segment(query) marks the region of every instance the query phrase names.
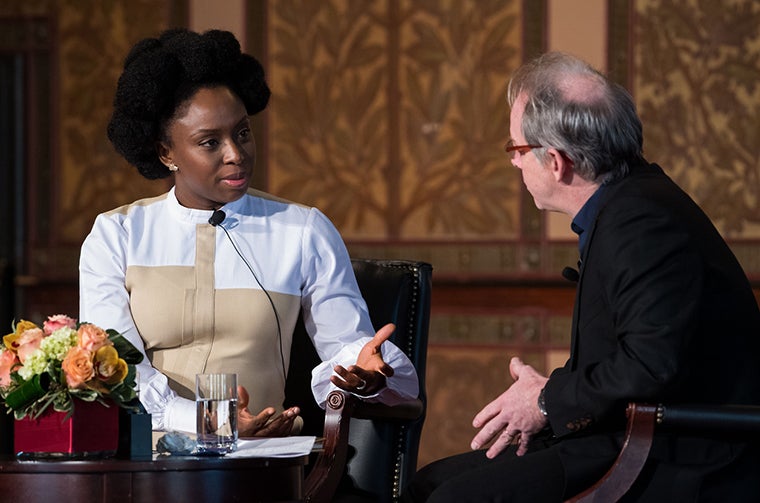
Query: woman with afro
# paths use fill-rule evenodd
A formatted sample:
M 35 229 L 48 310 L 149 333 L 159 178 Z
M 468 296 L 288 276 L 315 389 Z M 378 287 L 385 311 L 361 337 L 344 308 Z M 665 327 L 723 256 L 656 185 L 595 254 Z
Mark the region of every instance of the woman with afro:
M 300 311 L 322 362 L 312 373 L 312 391 L 320 406 L 335 386 L 389 405 L 418 395 L 418 383 L 414 367 L 401 351 L 387 340 L 394 327 L 388 324 L 375 334 L 354 277 L 348 254 L 336 229 L 319 210 L 283 200 L 249 188 L 255 162 L 255 145 L 249 117 L 266 108 L 270 93 L 259 61 L 241 52 L 239 43 L 230 32 L 214 30 L 201 34 L 177 28 L 137 43 L 128 54 L 117 86 L 112 117 L 106 132 L 115 149 L 147 179 L 173 178 L 174 186 L 162 196 L 139 200 L 98 216 L 82 247 L 80 261 L 80 319 L 119 330 L 147 356 L 138 367 L 141 402 L 152 416 L 154 430 L 195 432 L 194 378 L 197 373 L 238 373 L 239 384 L 238 424 L 240 436 L 280 436 L 300 431 L 299 407 L 283 410 L 284 390 L 293 329 Z

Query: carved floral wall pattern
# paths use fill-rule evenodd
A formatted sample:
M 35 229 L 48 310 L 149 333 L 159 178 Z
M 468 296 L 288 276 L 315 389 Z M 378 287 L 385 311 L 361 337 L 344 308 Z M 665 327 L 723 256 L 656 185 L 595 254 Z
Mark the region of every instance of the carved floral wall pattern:
M 510 167 L 500 147 L 508 135 L 508 115 L 505 97 L 505 88 L 509 72 L 519 64 L 519 43 L 518 2 L 462 2 L 455 6 L 431 2 L 408 2 L 409 15 L 402 32 L 402 49 L 400 77 L 402 90 L 402 132 L 401 143 L 405 179 L 401 185 L 403 197 L 402 206 L 411 210 L 401 222 L 403 237 L 433 237 L 454 238 L 479 237 L 498 238 L 515 237 L 519 228 L 518 215 L 521 182 L 517 172 Z
M 62 240 L 79 244 L 88 232 L 97 214 L 136 199 L 166 191 L 166 183 L 146 180 L 115 152 L 107 138 L 105 130 L 109 119 L 117 80 L 121 72 L 124 59 L 132 45 L 141 38 L 153 36 L 167 27 L 168 5 L 164 0 L 107 1 L 93 0 L 60 0 L 58 13 L 60 76 L 60 130 L 61 176 L 57 177 L 60 201 L 58 211 L 54 213 L 53 228 L 58 229 Z
M 379 226 L 386 207 L 387 182 L 382 172 L 387 163 L 387 122 L 381 90 L 387 83 L 381 2 L 318 2 L 287 0 L 270 3 L 270 63 L 268 73 L 273 95 L 269 111 L 271 138 L 269 172 L 270 188 L 278 195 L 319 207 L 328 214 L 341 229 L 366 229 Z
M 760 238 L 760 92 L 760 3 L 754 0 L 719 2 L 707 0 L 640 0 L 635 2 L 635 39 L 634 91 L 644 125 L 646 153 L 651 160 L 659 163 L 692 195 L 728 238 Z
M 66 253 L 65 266 L 71 266 L 80 245 L 98 213 L 138 198 L 165 190 L 167 185 L 160 183 L 149 183 L 116 154 L 107 139 L 105 129 L 109 118 L 116 82 L 129 48 L 140 38 L 154 35 L 167 26 L 170 2 L 163 0 L 136 0 L 128 2 L 117 0 L 36 0 L 32 2 L 16 2 L 0 8 L 0 15 L 18 15 L 48 17 L 55 33 L 55 42 L 52 46 L 50 77 L 54 84 L 52 100 L 56 110 L 48 131 L 40 132 L 42 140 L 36 139 L 31 142 L 46 141 L 52 134 L 57 140 L 57 151 L 51 154 L 51 164 L 44 173 L 34 173 L 34 178 L 51 184 L 51 188 L 28 189 L 30 204 L 38 207 L 32 213 L 40 218 L 31 233 L 43 246 L 58 243 L 72 245 L 71 253 Z M 45 268 L 44 264 L 61 250 L 45 258 L 46 253 L 33 254 L 31 262 Z M 76 274 L 75 268 L 63 274 Z
M 499 239 L 515 237 L 518 231 L 520 177 L 509 168 L 500 147 L 508 134 L 505 88 L 509 72 L 519 64 L 519 1 L 329 1 L 287 0 L 270 3 L 270 62 L 268 70 L 274 98 L 269 112 L 271 156 L 268 168 L 271 190 L 281 196 L 320 207 L 330 216 L 347 239 L 451 239 L 474 238 Z

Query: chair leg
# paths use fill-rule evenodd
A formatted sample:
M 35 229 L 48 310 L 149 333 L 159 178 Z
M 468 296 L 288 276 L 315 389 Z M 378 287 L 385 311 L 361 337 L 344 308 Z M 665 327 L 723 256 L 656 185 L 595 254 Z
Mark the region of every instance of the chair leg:
M 330 503 L 339 483 L 346 463 L 350 420 L 354 403 L 354 396 L 340 391 L 333 391 L 328 395 L 325 416 L 323 449 L 319 454 L 315 464 L 305 482 L 305 497 L 303 501 L 317 503 Z
M 569 500 L 565 503 L 617 502 L 631 487 L 641 471 L 647 459 L 652 443 L 657 408 L 651 405 L 632 403 L 627 408 L 628 421 L 625 441 L 616 461 L 608 471 L 595 485 Z

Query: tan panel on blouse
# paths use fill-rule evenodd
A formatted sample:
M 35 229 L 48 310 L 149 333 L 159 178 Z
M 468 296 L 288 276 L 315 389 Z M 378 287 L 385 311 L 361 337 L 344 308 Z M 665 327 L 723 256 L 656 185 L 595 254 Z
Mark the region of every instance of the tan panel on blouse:
M 133 319 L 143 339 L 147 353 L 152 365 L 168 377 L 171 386 L 180 396 L 194 399 L 194 382 L 196 373 L 211 372 L 233 372 L 238 374 L 239 384 L 245 386 L 252 398 L 248 409 L 255 413 L 270 405 L 282 411 L 285 377 L 282 369 L 288 366 L 293 330 L 300 307 L 300 297 L 270 292 L 279 316 L 282 332 L 282 351 L 278 339 L 276 319 L 270 302 L 262 290 L 244 289 L 229 289 L 215 290 L 205 286 L 214 284 L 212 260 L 198 263 L 197 267 L 166 266 L 162 267 L 130 266 L 127 271 L 126 285 L 129 292 Z M 198 249 L 213 247 L 199 232 Z

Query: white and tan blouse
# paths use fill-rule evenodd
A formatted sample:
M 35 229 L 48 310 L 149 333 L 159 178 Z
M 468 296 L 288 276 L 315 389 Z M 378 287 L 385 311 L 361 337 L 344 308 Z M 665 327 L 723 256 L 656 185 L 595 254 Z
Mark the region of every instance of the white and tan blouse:
M 334 365 L 353 365 L 361 348 L 374 333 L 364 301 L 360 295 L 345 246 L 333 225 L 319 210 L 281 200 L 252 189 L 244 197 L 221 208 L 227 216 L 221 224 L 229 233 L 208 223 L 212 211 L 185 208 L 179 204 L 172 189 L 166 194 L 132 203 L 99 215 L 80 252 L 80 320 L 121 331 L 147 358 L 138 366 L 140 398 L 153 419 L 153 430 L 195 432 L 194 378 L 197 373 L 234 372 L 251 395 L 250 410 L 254 415 L 270 405 L 281 411 L 294 324 L 303 309 L 305 325 L 323 362 L 312 371 L 312 391 L 320 406 L 334 387 L 329 381 Z M 410 360 L 396 347 L 387 341 L 382 348 L 384 358 L 396 371 L 388 380 L 388 387 L 372 398 L 389 404 L 418 395 L 418 380 Z M 277 319 L 267 293 L 275 306 L 282 337 L 278 337 Z

